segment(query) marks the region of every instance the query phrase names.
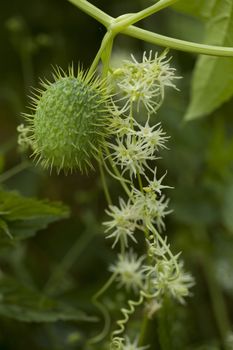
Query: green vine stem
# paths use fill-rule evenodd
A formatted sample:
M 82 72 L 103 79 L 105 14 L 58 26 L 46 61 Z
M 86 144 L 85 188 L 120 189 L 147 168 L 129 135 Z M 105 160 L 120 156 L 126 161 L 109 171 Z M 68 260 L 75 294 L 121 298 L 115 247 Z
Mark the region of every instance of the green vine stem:
M 144 10 L 140 11 L 134 15 L 130 14 L 114 18 L 110 16 L 95 6 L 84 0 L 68 0 L 77 7 L 95 19 L 102 24 L 109 30 L 114 29 L 114 34 L 121 33 L 145 41 L 149 43 L 178 50 L 199 54 L 227 57 L 233 57 L 233 48 L 229 47 L 218 46 L 201 44 L 169 37 L 148 31 L 129 24 L 142 19 L 153 13 L 157 12 L 165 7 L 171 5 L 174 1 L 170 0 L 159 1 L 156 5 L 162 6 L 156 10 L 155 5 L 151 6 Z
M 99 167 L 101 178 L 102 183 L 106 199 L 109 205 L 113 204 L 112 203 L 111 197 L 109 191 L 107 183 L 106 178 L 103 167 L 103 166 L 99 161 Z
M 105 51 L 109 46 L 112 47 L 112 43 L 113 37 L 111 32 L 107 32 L 104 37 L 101 43 L 101 45 L 96 55 L 88 72 L 88 76 L 91 77 L 94 72 L 95 72 L 99 62 L 102 57 L 104 53 L 104 49 Z M 104 76 L 104 71 L 103 74 Z
M 1 174 L 0 175 L 0 183 L 4 182 L 8 180 L 12 177 L 25 170 L 32 166 L 31 165 L 28 161 L 23 161 L 23 162 L 10 169 L 5 172 Z
M 134 26 L 131 26 L 123 31 L 122 34 L 126 34 L 133 37 L 147 42 L 153 44 L 182 51 L 199 54 L 203 54 L 212 56 L 233 57 L 233 48 L 229 47 L 215 46 L 196 43 L 169 37 L 148 31 Z
M 85 0 L 67 0 L 69 1 L 84 12 L 95 19 L 106 27 L 108 27 L 110 23 L 113 19 L 114 18 L 108 15 L 104 12 L 98 8 L 87 1 Z
M 97 307 L 102 314 L 104 319 L 104 326 L 101 332 L 97 335 L 89 340 L 89 344 L 94 344 L 99 342 L 105 338 L 106 337 L 110 327 L 110 318 L 109 313 L 105 305 L 98 301 L 98 300 L 107 290 L 112 284 L 114 281 L 116 277 L 116 274 L 112 274 L 110 277 L 101 289 L 94 295 L 92 299 L 92 303 Z
M 117 32 L 122 32 L 122 28 L 126 28 L 135 23 L 140 21 L 145 18 L 179 1 L 180 0 L 161 0 L 159 1 L 153 5 L 143 10 L 138 12 L 135 14 L 126 14 L 117 18 L 115 22 L 119 20 L 122 16 L 122 20 L 118 21 L 120 22 L 113 25 L 112 24 L 112 28 Z
M 44 287 L 44 293 L 49 295 L 53 294 L 56 290 L 58 285 L 61 283 L 65 276 L 74 264 L 80 255 L 82 254 L 93 239 L 95 234 L 90 228 L 91 227 L 87 227 L 86 231 L 80 236 L 77 239 L 72 245 L 70 249 L 68 251 L 64 256 L 60 262 L 59 262 L 49 278 Z
M 146 339 L 149 326 L 149 323 L 150 321 L 147 315 L 145 314 L 143 318 L 140 332 L 139 337 L 139 342 L 138 340 L 139 346 L 141 346 L 145 345 L 145 339 Z
M 231 333 L 231 327 L 226 307 L 225 302 L 221 289 L 216 280 L 215 273 L 213 270 L 213 263 L 209 257 L 206 257 L 203 253 L 202 257 L 202 265 L 205 276 L 209 291 L 211 302 L 216 323 L 219 333 L 221 340 L 223 350 L 228 350 L 225 343 L 227 335 Z

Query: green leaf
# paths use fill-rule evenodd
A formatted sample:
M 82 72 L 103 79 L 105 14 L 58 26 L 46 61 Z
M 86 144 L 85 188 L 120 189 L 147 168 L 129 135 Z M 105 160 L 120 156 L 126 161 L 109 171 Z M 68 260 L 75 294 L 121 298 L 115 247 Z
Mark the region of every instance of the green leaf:
M 46 227 L 50 223 L 62 218 L 66 218 L 69 214 L 68 208 L 59 202 L 50 202 L 47 200 L 36 200 L 38 199 L 24 197 L 16 192 L 8 192 L 0 189 L 0 245 L 11 244 L 15 241 L 25 239 L 34 235 L 37 231 Z
M 208 18 L 211 16 L 216 0 L 200 0 L 192 1 L 182 0 L 173 6 L 173 7 L 176 11 L 189 14 L 198 17 L 204 18 Z
M 230 99 L 233 94 L 233 58 L 224 58 L 204 56 L 200 56 L 197 61 L 193 76 L 191 97 L 191 101 L 184 119 L 189 120 L 205 116 L 209 114 L 219 107 L 225 102 Z M 212 15 L 207 24 L 206 31 L 205 42 L 209 44 L 224 46 L 233 46 L 233 0 L 218 0 L 213 10 Z
M 93 317 L 88 316 L 83 312 L 75 309 L 75 308 L 56 300 L 47 297 L 34 290 L 20 284 L 15 280 L 8 277 L 2 277 L 0 280 L 0 315 L 6 317 L 25 322 L 53 322 L 61 320 L 89 321 L 93 322 L 97 320 Z
M 212 14 L 212 12 L 217 0 L 197 0 L 191 1 L 185 0 L 181 0 L 171 6 L 171 8 L 180 13 L 190 15 L 199 19 L 204 19 L 209 18 Z M 150 4 L 155 2 L 154 0 L 150 0 Z

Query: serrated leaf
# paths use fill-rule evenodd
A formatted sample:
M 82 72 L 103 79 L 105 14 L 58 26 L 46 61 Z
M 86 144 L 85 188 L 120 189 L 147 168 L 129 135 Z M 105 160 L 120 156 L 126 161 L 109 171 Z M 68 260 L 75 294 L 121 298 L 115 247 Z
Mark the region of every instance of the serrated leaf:
M 75 310 L 75 308 L 47 297 L 34 290 L 19 284 L 16 280 L 8 277 L 2 277 L 0 280 L 0 315 L 6 317 L 25 322 L 53 322 L 61 320 L 68 321 L 66 320 L 85 321 L 94 322 L 96 319 L 87 315 L 83 312 L 79 310 Z
M 193 76 L 191 96 L 191 101 L 184 119 L 189 120 L 202 117 L 209 114 L 219 107 L 225 102 L 230 99 L 233 94 L 233 58 L 212 57 L 206 56 L 200 56 L 197 61 Z M 207 24 L 205 42 L 209 44 L 224 46 L 233 46 L 233 0 L 218 0 L 215 6 L 211 17 Z
M 50 202 L 47 200 L 39 200 L 37 199 L 24 197 L 16 192 L 8 192 L 0 189 L 0 245 L 11 244 L 15 241 L 25 239 L 34 235 L 37 231 L 46 227 L 50 223 L 62 218 L 66 218 L 69 214 L 68 208 L 64 205 L 58 202 Z M 11 234 L 13 239 L 9 239 Z
M 176 11 L 189 14 L 197 17 L 204 18 L 208 18 L 211 16 L 216 0 L 200 0 L 192 1 L 182 0 L 173 6 L 173 7 Z

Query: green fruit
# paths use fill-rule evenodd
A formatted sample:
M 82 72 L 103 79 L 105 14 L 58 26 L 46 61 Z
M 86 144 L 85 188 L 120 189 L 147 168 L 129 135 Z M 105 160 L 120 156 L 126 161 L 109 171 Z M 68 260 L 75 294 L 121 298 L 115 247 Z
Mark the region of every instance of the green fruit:
M 32 98 L 33 102 L 33 109 L 34 113 L 26 116 L 30 130 L 30 142 L 34 151 L 33 154 L 34 158 L 46 168 L 56 168 L 59 173 L 62 168 L 67 172 L 77 168 L 81 170 L 86 170 L 92 166 L 91 161 L 92 157 L 98 158 L 101 151 L 102 142 L 107 135 L 107 123 L 109 111 L 109 103 L 110 99 L 104 82 L 97 78 L 90 77 L 82 71 L 80 69 L 75 77 L 71 67 L 68 74 L 64 73 L 61 69 L 57 69 L 54 78 L 54 82 L 42 82 L 43 90 L 38 90 L 39 94 Z

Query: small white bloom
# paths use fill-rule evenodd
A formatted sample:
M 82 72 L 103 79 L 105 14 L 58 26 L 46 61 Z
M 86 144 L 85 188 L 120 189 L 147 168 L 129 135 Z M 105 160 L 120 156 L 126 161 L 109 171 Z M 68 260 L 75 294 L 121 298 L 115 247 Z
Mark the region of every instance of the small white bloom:
M 190 273 L 182 271 L 184 270 L 182 269 L 181 269 L 179 274 L 176 279 L 172 280 L 169 284 L 168 287 L 170 294 L 182 304 L 186 303 L 184 298 L 190 295 L 189 289 L 195 284 L 194 279 Z
M 136 211 L 138 216 L 138 220 L 141 220 L 148 228 L 151 224 L 155 224 L 158 228 L 159 232 L 165 228 L 164 217 L 173 211 L 167 210 L 169 199 L 166 199 L 165 196 L 157 197 L 156 193 L 151 191 L 142 193 L 136 189 L 133 189 L 134 193 L 134 207 Z
M 110 266 L 110 271 L 117 274 L 117 279 L 119 283 L 119 286 L 125 286 L 127 290 L 132 289 L 136 292 L 137 291 L 142 288 L 143 288 L 143 285 L 144 277 L 142 269 L 142 262 L 145 258 L 146 257 L 142 256 L 138 258 L 136 254 L 135 255 L 131 249 L 130 252 L 127 253 L 123 255 L 121 254 L 118 255 L 118 260 L 115 264 Z
M 140 140 L 137 140 L 134 135 L 128 134 L 124 140 L 118 138 L 115 144 L 108 144 L 113 150 L 112 155 L 114 163 L 119 166 L 123 172 L 123 175 L 127 171 L 129 171 L 130 177 L 136 176 L 137 173 L 144 174 L 145 168 L 148 168 L 147 162 L 150 160 L 154 160 L 157 158 L 153 155 L 151 155 L 151 150 L 147 146 L 145 142 Z
M 164 217 L 169 214 L 172 213 L 172 210 L 167 210 L 168 205 L 169 201 L 169 199 L 166 199 L 166 198 L 163 194 L 157 202 L 157 209 L 155 218 L 155 222 L 157 226 L 159 231 L 161 231 L 164 229 L 165 229 Z
M 145 306 L 145 310 L 146 314 L 149 319 L 152 319 L 157 312 L 157 311 L 161 309 L 162 305 L 161 302 L 160 302 L 156 299 L 152 299 L 147 302 Z
M 146 176 L 145 176 L 148 182 L 148 186 L 147 186 L 143 188 L 145 192 L 154 192 L 159 194 L 159 195 L 163 194 L 160 192 L 165 188 L 169 188 L 171 189 L 172 187 L 164 185 L 162 185 L 162 182 L 166 175 L 166 173 L 159 179 L 157 179 L 157 168 L 155 168 L 154 171 L 154 175 L 153 180 L 148 180 L 150 179 Z
M 132 239 L 135 243 L 137 242 L 134 236 L 134 232 L 136 227 L 136 221 L 135 212 L 130 202 L 126 203 L 120 198 L 119 202 L 120 208 L 114 205 L 110 205 L 108 210 L 105 212 L 113 219 L 103 223 L 107 228 L 105 232 L 114 231 L 108 235 L 107 238 L 114 238 L 114 242 L 112 246 L 114 248 L 116 244 L 120 241 L 127 247 L 128 245 L 128 238 Z
M 122 350 L 144 350 L 149 348 L 149 346 L 141 346 L 143 347 L 138 346 L 138 341 L 137 337 L 132 343 L 128 337 L 126 337 L 125 341 L 125 345 L 124 343 Z
M 167 238 L 166 236 L 163 240 L 163 244 L 157 240 L 155 236 L 152 235 L 149 240 L 146 240 L 148 248 L 148 255 L 151 259 L 155 260 L 158 258 L 164 258 L 170 248 L 170 246 L 167 242 Z M 152 242 L 151 240 L 152 238 L 153 240 Z
M 132 128 L 132 118 L 131 118 L 128 116 L 125 117 L 117 114 L 116 114 L 112 116 L 111 115 L 110 123 L 108 127 L 109 131 L 111 134 L 115 134 L 121 137 L 130 133 L 132 134 L 134 131 Z
M 112 76 L 123 95 L 123 99 L 125 102 L 124 109 L 128 108 L 132 103 L 137 102 L 137 109 L 139 110 L 140 103 L 144 105 L 149 113 L 155 112 L 160 106 L 164 97 L 164 90 L 165 86 L 176 88 L 172 80 L 177 78 L 175 75 L 175 69 L 170 67 L 169 63 L 170 59 L 166 59 L 167 51 L 166 49 L 159 57 L 157 52 L 152 59 L 152 52 L 151 50 L 147 59 L 145 51 L 143 55 L 142 62 L 138 62 L 132 54 L 132 61 L 125 61 L 122 67 L 115 70 Z
M 178 300 L 180 303 L 184 304 L 185 300 L 184 298 L 190 294 L 189 290 L 194 284 L 194 280 L 192 276 L 188 273 L 184 272 L 182 262 L 178 263 L 179 269 L 178 274 L 175 268 L 173 260 L 164 259 L 155 261 L 154 266 L 152 265 L 144 266 L 144 271 L 150 280 L 150 284 L 154 290 L 150 291 L 153 293 L 157 290 L 161 296 L 166 295 L 166 294 L 171 296 Z
M 147 146 L 150 150 L 152 155 L 153 154 L 160 148 L 166 148 L 165 143 L 170 138 L 165 136 L 166 134 L 162 129 L 160 123 L 156 124 L 157 125 L 151 126 L 150 127 L 149 122 L 148 120 L 144 126 L 143 126 L 139 124 L 137 125 L 139 130 L 135 132 L 138 137 L 147 144 Z

